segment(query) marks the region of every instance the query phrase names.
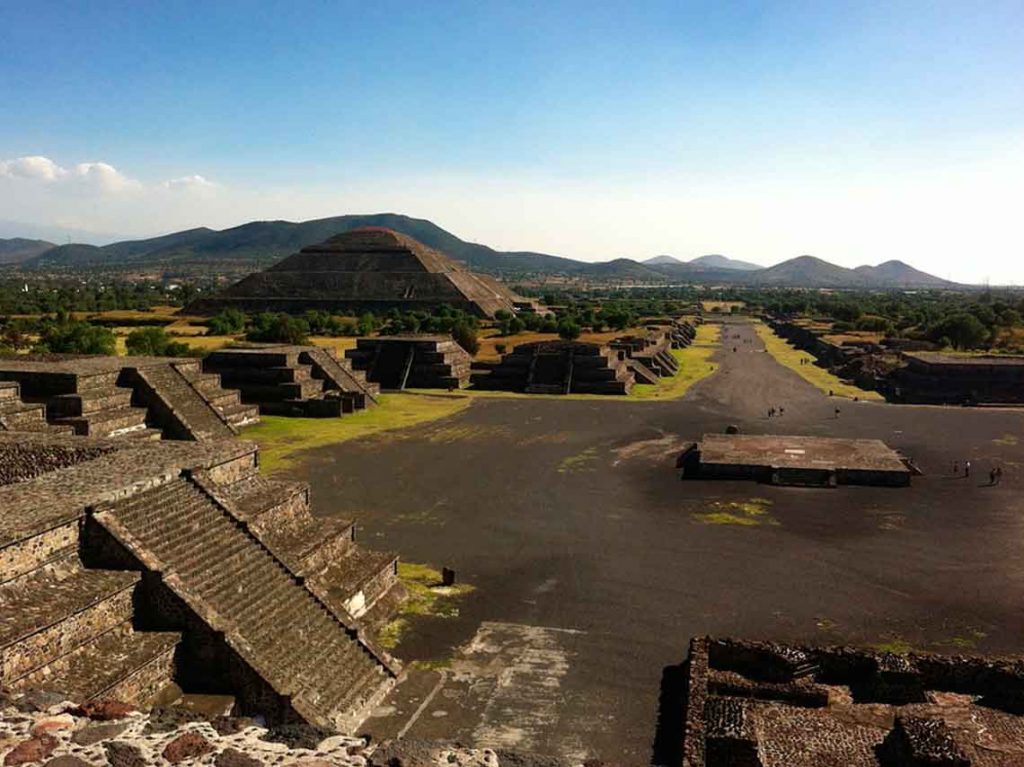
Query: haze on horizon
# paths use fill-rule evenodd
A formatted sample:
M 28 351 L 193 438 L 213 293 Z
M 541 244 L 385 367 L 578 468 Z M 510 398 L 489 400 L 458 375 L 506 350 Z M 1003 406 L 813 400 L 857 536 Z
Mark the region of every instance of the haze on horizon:
M 221 229 L 255 219 L 303 220 L 349 213 L 396 212 L 431 220 L 462 238 L 505 250 L 534 250 L 591 261 L 670 254 L 685 260 L 711 252 L 767 265 L 806 253 L 849 267 L 897 258 L 933 274 L 963 282 L 1024 283 L 1024 227 L 1020 223 L 1024 166 L 1024 3 L 995 0 L 977 6 L 942 2 L 875 4 L 637 2 L 604 9 L 593 3 L 272 3 L 80 4 L 11 2 L 0 9 L 0 234 L 100 242 L 204 226 Z

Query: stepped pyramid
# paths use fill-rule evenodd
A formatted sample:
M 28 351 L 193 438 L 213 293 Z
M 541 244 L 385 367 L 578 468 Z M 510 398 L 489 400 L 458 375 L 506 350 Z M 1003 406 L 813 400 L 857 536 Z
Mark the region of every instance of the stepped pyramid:
M 352 521 L 311 514 L 308 485 L 260 477 L 255 443 L 238 440 L 152 442 L 23 432 L 0 432 L 0 606 L 0 689 L 50 689 L 80 700 L 115 698 L 143 706 L 197 692 L 233 695 L 237 711 L 284 723 L 302 721 L 322 727 L 351 732 L 395 682 L 401 668 L 364 633 L 387 620 L 403 598 L 395 554 L 358 547 Z
M 216 296 L 198 300 L 185 308 L 187 314 L 214 314 L 229 306 L 248 312 L 277 312 L 300 313 L 310 310 L 353 313 L 368 311 L 380 313 L 395 308 L 400 310 L 431 309 L 445 304 L 481 317 L 492 317 L 499 310 L 513 311 L 515 302 L 523 300 L 495 280 L 470 272 L 447 256 L 395 231 L 381 228 L 363 228 L 339 234 L 322 243 L 306 247 L 266 270 L 250 275 Z

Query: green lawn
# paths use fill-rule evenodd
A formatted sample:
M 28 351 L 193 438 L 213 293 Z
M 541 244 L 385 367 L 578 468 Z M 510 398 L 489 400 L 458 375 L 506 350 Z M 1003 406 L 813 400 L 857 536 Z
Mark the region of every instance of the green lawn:
M 450 416 L 470 407 L 471 399 L 409 394 L 385 394 L 380 396 L 380 404 L 355 413 L 335 418 L 297 418 L 278 416 L 263 416 L 260 423 L 244 430 L 241 437 L 256 441 L 260 447 L 261 468 L 267 473 L 277 472 L 294 463 L 300 451 L 359 438 L 386 431 L 401 429 Z
M 778 362 L 794 371 L 807 381 L 823 392 L 832 392 L 835 396 L 880 401 L 884 399 L 878 392 L 864 389 L 844 382 L 826 369 L 815 364 L 800 364 L 800 359 L 807 358 L 817 361 L 810 353 L 797 349 L 778 336 L 764 323 L 759 322 L 754 326 L 767 350 Z

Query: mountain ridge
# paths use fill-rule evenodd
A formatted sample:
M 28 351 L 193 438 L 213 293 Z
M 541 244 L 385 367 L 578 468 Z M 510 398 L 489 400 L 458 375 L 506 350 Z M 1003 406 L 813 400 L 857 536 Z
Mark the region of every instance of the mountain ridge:
M 347 215 L 300 222 L 282 221 L 255 221 L 222 230 L 199 227 L 148 239 L 123 241 L 101 246 L 79 244 L 57 245 L 15 263 L 23 269 L 47 269 L 106 267 L 136 268 L 141 267 L 231 264 L 262 268 L 303 248 L 350 229 L 368 226 L 381 226 L 399 231 L 466 264 L 470 269 L 512 279 L 535 275 L 552 275 L 629 283 L 699 283 L 789 287 L 853 288 L 918 287 L 952 287 L 956 285 L 897 261 L 848 269 L 812 256 L 800 256 L 766 268 L 718 255 L 701 256 L 688 263 L 670 256 L 655 257 L 644 262 L 626 258 L 594 263 L 531 251 L 499 251 L 482 244 L 465 241 L 428 220 L 392 213 Z

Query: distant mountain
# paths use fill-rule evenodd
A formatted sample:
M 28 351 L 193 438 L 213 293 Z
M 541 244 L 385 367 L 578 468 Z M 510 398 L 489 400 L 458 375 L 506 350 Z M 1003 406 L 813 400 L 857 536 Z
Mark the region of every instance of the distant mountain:
M 679 259 L 670 255 L 658 255 L 640 262 L 642 264 L 648 266 L 671 265 L 679 265 L 687 263 Z
M 692 265 L 716 269 L 729 269 L 750 271 L 763 269 L 764 267 L 752 263 L 726 257 L 722 255 L 714 254 L 699 257 L 687 262 Z
M 56 246 L 44 242 L 37 246 L 42 251 L 16 259 L 22 268 L 60 270 L 102 267 L 120 269 L 201 267 L 208 272 L 222 266 L 258 269 L 306 247 L 352 229 L 369 226 L 389 227 L 463 262 L 473 270 L 513 279 L 531 276 L 561 276 L 605 282 L 683 284 L 687 283 L 846 288 L 940 287 L 953 285 L 896 261 L 851 270 L 805 255 L 767 268 L 717 255 L 703 256 L 687 263 L 666 254 L 641 262 L 624 258 L 594 264 L 537 252 L 500 252 L 481 244 L 466 242 L 429 221 L 391 213 L 365 215 L 349 215 L 302 222 L 258 221 L 224 230 L 198 228 L 147 239 L 118 242 L 103 246 L 76 244 Z
M 918 270 L 899 260 L 891 260 L 875 266 L 860 266 L 853 270 L 860 274 L 873 283 L 905 288 L 934 287 L 938 288 L 952 286 L 950 282 Z
M 644 265 L 653 267 L 664 266 L 681 266 L 693 269 L 716 269 L 755 270 L 764 268 L 758 265 L 715 254 L 697 257 L 689 261 L 684 261 L 670 255 L 659 255 L 640 262 Z
M 868 280 L 852 270 L 832 264 L 816 257 L 805 255 L 788 260 L 765 269 L 750 273 L 749 278 L 751 283 L 756 285 L 786 287 L 867 287 Z
M 53 243 L 43 240 L 28 239 L 17 237 L 9 239 L 0 239 L 0 264 L 14 264 L 24 262 L 55 247 Z

